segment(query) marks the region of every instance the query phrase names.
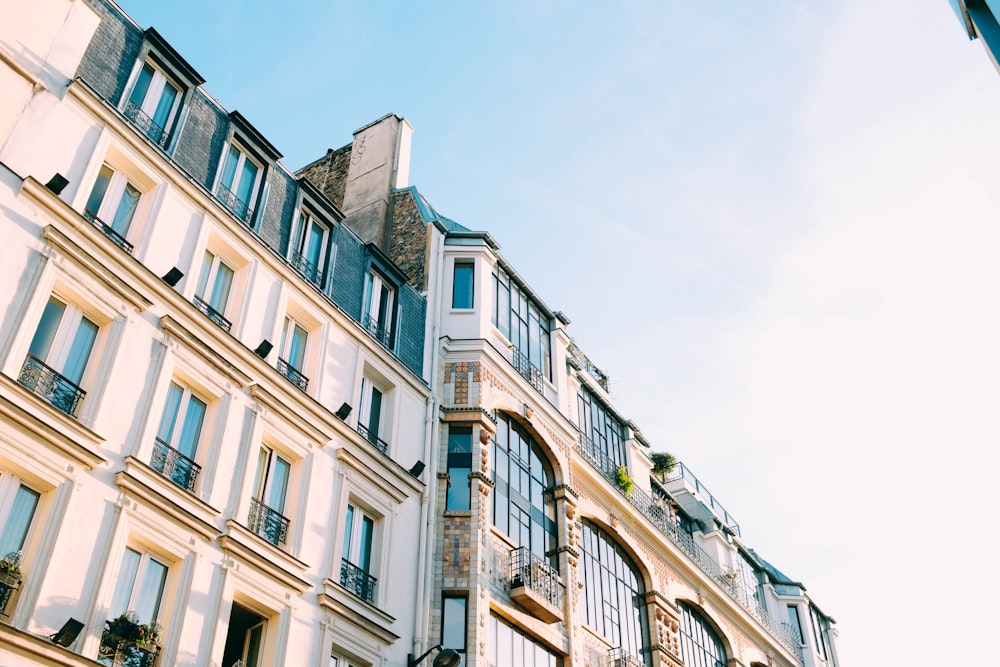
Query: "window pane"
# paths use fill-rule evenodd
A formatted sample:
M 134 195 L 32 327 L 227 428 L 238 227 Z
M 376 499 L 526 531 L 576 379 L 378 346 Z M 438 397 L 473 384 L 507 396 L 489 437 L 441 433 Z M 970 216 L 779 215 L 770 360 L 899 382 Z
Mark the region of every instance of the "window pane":
M 119 203 L 112 222 L 112 228 L 121 235 L 125 235 L 127 232 L 135 212 L 141 193 L 131 183 L 127 183 Z
M 240 156 L 239 150 L 234 146 L 230 144 L 226 157 L 220 181 L 221 184 L 231 191 L 233 187 L 233 183 Z
M 188 403 L 183 426 L 180 438 L 175 447 L 179 451 L 189 458 L 194 458 L 204 419 L 207 408 L 206 404 L 189 393 Z
M 371 407 L 368 428 L 370 433 L 374 436 L 381 435 L 380 428 L 380 424 L 382 401 L 382 392 L 373 386 L 371 389 Z
M 57 330 L 65 311 L 66 305 L 51 297 L 45 307 L 40 321 L 29 347 L 29 353 L 42 360 L 46 359 L 48 355 Z
M 142 103 L 145 98 L 151 80 L 154 72 L 153 68 L 148 64 L 144 64 L 129 99 L 135 105 L 141 107 Z
M 168 82 L 165 82 L 162 94 L 158 103 L 152 120 L 161 128 L 165 130 L 175 100 L 178 94 L 178 90 Z
M 157 433 L 157 437 L 164 442 L 170 444 L 172 440 L 175 423 L 183 392 L 181 388 L 174 383 L 170 383 L 164 408 L 159 427 Z
M 248 159 L 244 159 L 238 189 L 236 193 L 240 200 L 249 205 L 258 169 L 256 165 Z
M 369 573 L 371 569 L 372 545 L 374 529 L 374 520 L 367 516 L 363 516 L 361 523 L 361 531 L 359 549 L 358 565 L 364 572 Z
M 140 578 L 133 600 L 132 610 L 137 614 L 140 623 L 149 623 L 157 619 L 167 571 L 167 566 L 151 558 L 147 558 L 144 569 Z
M 6 521 L 3 532 L 0 536 L 0 557 L 7 555 L 8 553 L 20 551 L 23 547 L 29 527 L 40 497 L 39 493 L 21 484 L 16 493 L 10 513 Z
M 467 263 L 456 263 L 454 269 L 453 292 L 453 297 L 452 308 L 461 309 L 468 309 L 473 307 L 473 295 L 474 265 Z
M 442 644 L 445 648 L 449 648 L 464 652 L 466 648 L 466 597 L 447 597 L 443 599 Z
M 85 210 L 94 216 L 97 216 L 104 198 L 111 179 L 113 175 L 113 171 L 105 164 L 100 170 L 86 205 Z
M 275 456 L 271 474 L 270 489 L 268 499 L 266 503 L 269 507 L 280 513 L 284 513 L 285 499 L 290 472 L 290 464 L 279 456 Z
M 346 514 L 344 544 L 342 558 L 351 561 L 350 552 L 352 537 L 355 508 L 352 505 L 348 505 Z
M 90 356 L 97 335 L 98 325 L 83 316 L 75 335 L 62 374 L 74 384 L 79 384 Z
M 126 547 L 121 563 L 117 582 L 110 609 L 110 618 L 116 618 L 130 609 L 129 604 L 141 557 L 139 553 Z
M 234 271 L 228 266 L 220 261 L 218 264 L 211 296 L 209 299 L 209 305 L 220 313 L 223 312 L 227 303 L 234 275 Z

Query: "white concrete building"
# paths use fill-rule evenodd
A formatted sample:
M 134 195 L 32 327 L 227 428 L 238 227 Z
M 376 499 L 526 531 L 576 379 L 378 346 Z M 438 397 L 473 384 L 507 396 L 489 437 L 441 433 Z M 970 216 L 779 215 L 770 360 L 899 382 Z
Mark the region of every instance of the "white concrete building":
M 279 153 L 237 112 L 227 112 L 202 90 L 198 73 L 152 29 L 143 31 L 110 2 L 4 2 L 0 15 L 0 286 L 0 552 L 20 552 L 20 567 L 0 576 L 0 665 L 230 665 L 402 664 L 413 649 L 415 618 L 424 606 L 415 574 L 425 506 L 417 461 L 425 460 L 431 390 L 424 374 L 424 298 L 406 285 L 398 269 L 342 225 L 343 212 L 279 163 Z

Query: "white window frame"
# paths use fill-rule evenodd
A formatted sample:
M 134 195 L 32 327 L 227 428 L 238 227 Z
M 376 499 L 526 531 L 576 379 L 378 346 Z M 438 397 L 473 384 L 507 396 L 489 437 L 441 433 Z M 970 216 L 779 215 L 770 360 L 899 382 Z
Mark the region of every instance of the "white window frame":
M 68 299 L 56 292 L 51 292 L 45 301 L 28 341 L 28 346 L 25 356 L 25 362 L 30 354 L 80 389 L 87 385 L 94 372 L 100 352 L 105 326 L 90 313 L 83 310 L 72 299 Z M 78 378 L 66 376 L 67 368 L 77 335 L 84 320 L 97 328 Z M 41 326 L 47 306 L 54 301 L 63 305 L 63 311 L 53 333 L 47 349 L 43 354 L 41 350 L 32 351 L 32 344 Z M 51 402 L 53 397 L 42 397 Z
M 103 162 L 100 168 L 84 206 L 84 216 L 90 219 L 96 218 L 105 226 L 111 229 L 124 239 L 127 238 L 139 211 L 144 193 L 141 187 L 129 179 L 127 175 L 107 162 Z M 125 195 L 129 186 L 137 193 L 136 202 L 121 229 L 115 227 L 118 222 L 118 212 L 124 200 Z M 91 206 L 99 182 L 105 170 L 109 171 L 108 183 L 96 206 L 96 211 Z
M 152 618 L 138 617 L 139 624 L 158 623 L 163 616 L 163 608 L 169 586 L 170 572 L 172 563 L 168 560 L 141 547 L 127 544 L 119 560 L 118 570 L 115 579 L 109 611 L 109 620 L 116 618 L 122 614 L 134 610 L 134 604 L 137 600 L 137 594 L 141 593 L 149 573 L 149 564 L 152 560 L 164 568 L 163 576 L 155 605 L 156 609 Z M 139 556 L 139 561 L 134 578 L 129 589 L 127 599 L 123 608 L 116 608 L 116 599 L 122 580 L 122 567 L 125 561 L 125 555 L 129 550 Z
M 45 492 L 32 483 L 12 473 L 0 473 L 0 527 L 0 537 L 4 537 L 10 525 L 11 514 L 19 491 L 23 486 L 27 491 L 37 494 L 34 506 L 24 531 L 20 538 L 21 545 L 16 549 L 9 549 L 7 545 L 0 544 L 0 558 L 11 552 L 22 552 L 22 568 L 24 564 L 23 553 L 30 547 L 43 505 Z
M 300 322 L 290 314 L 286 314 L 282 328 L 281 341 L 279 351 L 279 357 L 295 370 L 303 374 L 309 359 L 310 330 L 304 323 Z M 295 335 L 296 328 L 300 330 L 304 333 L 302 340 L 301 349 L 301 357 L 298 364 L 293 364 L 290 355 L 291 348 Z
M 202 257 L 199 279 L 196 288 L 195 296 L 210 306 L 220 314 L 228 319 L 227 314 L 229 304 L 232 300 L 236 279 L 237 269 L 230 265 L 222 255 L 207 247 Z M 222 304 L 212 304 L 220 272 L 220 266 L 223 266 L 231 272 L 232 276 Z M 211 254 L 211 261 L 207 258 Z

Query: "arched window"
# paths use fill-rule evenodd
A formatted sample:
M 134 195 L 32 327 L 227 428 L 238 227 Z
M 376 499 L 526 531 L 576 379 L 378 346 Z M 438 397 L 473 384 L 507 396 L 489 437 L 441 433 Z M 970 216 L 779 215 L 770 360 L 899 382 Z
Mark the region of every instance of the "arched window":
M 727 657 L 721 638 L 698 610 L 683 601 L 679 601 L 678 605 L 681 611 L 681 656 L 686 667 L 726 667 Z
M 639 571 L 622 548 L 608 533 L 585 519 L 581 524 L 582 575 L 586 604 L 583 609 L 585 622 L 623 652 L 648 662 L 646 646 L 646 620 L 643 583 Z
M 525 429 L 500 412 L 497 416 L 497 432 L 493 442 L 493 481 L 495 485 L 493 496 L 493 524 L 521 547 L 526 547 L 538 557 L 548 560 L 553 567 L 557 567 L 555 555 L 557 532 L 554 503 L 551 493 L 546 491 L 554 485 L 554 477 L 551 466 L 541 449 Z

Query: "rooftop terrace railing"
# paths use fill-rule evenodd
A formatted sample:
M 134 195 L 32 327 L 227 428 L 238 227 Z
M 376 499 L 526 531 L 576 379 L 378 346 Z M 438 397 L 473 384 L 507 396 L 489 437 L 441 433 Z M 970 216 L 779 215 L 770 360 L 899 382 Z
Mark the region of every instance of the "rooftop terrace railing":
M 668 481 L 684 480 L 688 484 L 707 502 L 709 507 L 718 515 L 722 518 L 727 525 L 738 535 L 740 535 L 740 528 L 734 517 L 728 513 L 722 505 L 682 462 L 678 462 L 674 470 L 667 478 Z

